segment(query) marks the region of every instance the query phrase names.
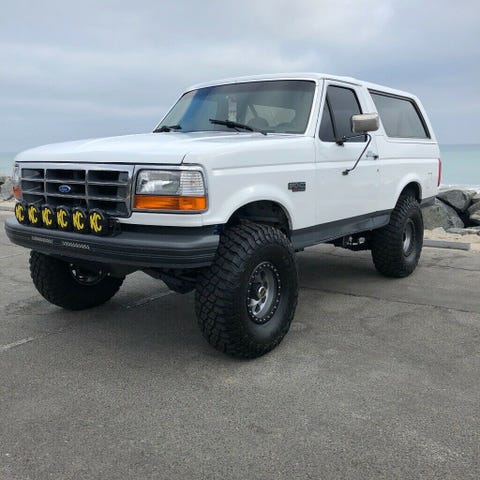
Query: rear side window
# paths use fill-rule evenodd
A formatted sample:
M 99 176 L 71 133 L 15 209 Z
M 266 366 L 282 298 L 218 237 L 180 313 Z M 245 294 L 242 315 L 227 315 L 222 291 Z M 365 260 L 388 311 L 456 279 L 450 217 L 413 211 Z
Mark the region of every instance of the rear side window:
M 354 91 L 348 88 L 335 86 L 328 86 L 327 91 L 326 100 L 320 126 L 319 136 L 322 141 L 332 142 L 343 137 L 348 137 L 356 134 L 351 129 L 351 116 L 362 113 L 357 97 Z M 360 137 L 349 140 L 352 141 L 364 141 L 364 137 Z
M 370 91 L 371 95 L 376 107 L 386 133 L 388 137 L 407 138 L 430 138 L 426 125 L 415 102 L 411 99 Z

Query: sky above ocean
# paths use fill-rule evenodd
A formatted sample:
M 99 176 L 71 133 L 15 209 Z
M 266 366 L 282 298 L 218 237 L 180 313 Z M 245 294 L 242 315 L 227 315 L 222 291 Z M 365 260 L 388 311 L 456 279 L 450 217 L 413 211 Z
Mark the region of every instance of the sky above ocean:
M 0 54 L 2 61 L 0 80 L 0 146 L 3 151 L 17 151 L 41 144 L 84 138 L 150 131 L 186 87 L 197 82 L 231 76 L 275 72 L 318 71 L 351 76 L 415 93 L 425 106 L 441 144 L 480 143 L 478 120 L 480 61 L 479 37 L 480 11 L 477 0 L 454 2 L 447 0 L 366 0 L 362 1 L 274 0 L 231 2 L 178 0 L 174 2 L 116 0 L 71 2 L 60 0 L 16 0 L 2 3 L 0 19 Z

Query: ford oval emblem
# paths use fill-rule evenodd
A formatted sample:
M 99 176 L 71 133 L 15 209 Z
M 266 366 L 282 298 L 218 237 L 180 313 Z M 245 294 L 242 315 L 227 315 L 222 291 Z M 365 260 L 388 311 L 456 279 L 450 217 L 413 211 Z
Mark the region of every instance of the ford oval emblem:
M 69 185 L 63 184 L 58 187 L 59 192 L 64 193 L 69 193 L 72 189 Z

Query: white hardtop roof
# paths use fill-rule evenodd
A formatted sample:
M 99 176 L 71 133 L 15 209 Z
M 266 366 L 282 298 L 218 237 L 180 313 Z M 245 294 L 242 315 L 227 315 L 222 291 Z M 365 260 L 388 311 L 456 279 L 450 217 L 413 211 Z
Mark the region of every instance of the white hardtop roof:
M 318 82 L 325 80 L 330 80 L 362 86 L 366 88 L 403 96 L 413 97 L 415 96 L 407 92 L 376 84 L 360 80 L 350 77 L 324 73 L 306 72 L 298 73 L 287 73 L 267 74 L 235 77 L 216 80 L 202 83 L 191 86 L 186 90 L 190 90 L 217 85 L 236 83 L 243 83 L 255 81 L 284 80 L 310 80 Z

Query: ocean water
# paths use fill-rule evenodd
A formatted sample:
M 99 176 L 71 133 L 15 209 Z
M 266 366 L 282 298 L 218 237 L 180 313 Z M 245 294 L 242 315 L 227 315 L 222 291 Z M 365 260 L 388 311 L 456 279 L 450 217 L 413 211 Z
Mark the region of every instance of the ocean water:
M 480 191 L 480 144 L 475 144 L 463 145 L 460 144 L 456 145 L 440 145 L 443 168 L 442 186 L 457 185 L 468 186 Z M 13 160 L 16 154 L 13 152 L 0 153 L 0 175 L 11 175 L 13 164 Z
M 458 185 L 471 187 L 480 192 L 480 144 L 459 145 L 440 145 L 440 148 L 443 171 L 442 178 L 442 186 Z

